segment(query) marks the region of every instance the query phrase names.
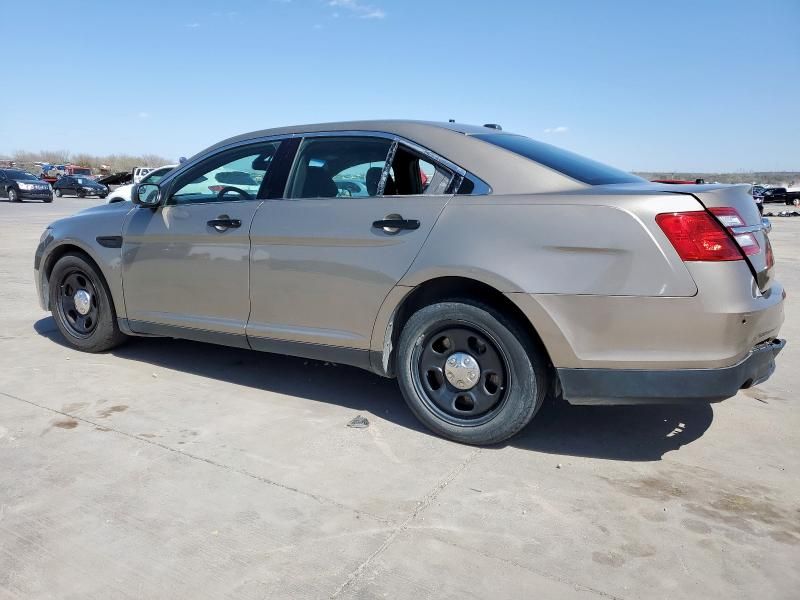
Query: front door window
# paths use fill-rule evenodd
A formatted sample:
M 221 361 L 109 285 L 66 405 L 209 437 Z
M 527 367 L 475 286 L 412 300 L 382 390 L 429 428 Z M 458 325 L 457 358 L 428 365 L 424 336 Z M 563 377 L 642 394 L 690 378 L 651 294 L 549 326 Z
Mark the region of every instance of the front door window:
M 217 155 L 180 175 L 174 184 L 168 202 L 175 205 L 247 200 L 262 198 L 261 190 L 280 142 L 276 141 L 238 148 Z

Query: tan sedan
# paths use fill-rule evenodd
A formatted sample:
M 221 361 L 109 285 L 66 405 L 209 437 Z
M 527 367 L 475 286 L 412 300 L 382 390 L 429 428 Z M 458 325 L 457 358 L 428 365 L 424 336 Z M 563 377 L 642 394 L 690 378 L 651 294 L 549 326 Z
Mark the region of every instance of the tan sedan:
M 254 132 L 223 141 L 180 165 L 156 184 L 142 183 L 133 190 L 133 202 L 100 206 L 56 222 L 46 229 L 36 254 L 36 282 L 43 307 L 51 311 L 64 337 L 75 347 L 92 352 L 109 350 L 131 336 L 170 336 L 345 363 L 397 379 L 410 408 L 431 430 L 455 440 L 478 444 L 497 443 L 515 434 L 532 419 L 548 394 L 577 405 L 720 401 L 771 376 L 780 349 L 784 291 L 776 280 L 768 230 L 745 186 L 656 184 L 543 143 L 491 127 L 406 121 L 376 121 L 312 125 Z M 222 183 L 212 173 L 236 173 Z

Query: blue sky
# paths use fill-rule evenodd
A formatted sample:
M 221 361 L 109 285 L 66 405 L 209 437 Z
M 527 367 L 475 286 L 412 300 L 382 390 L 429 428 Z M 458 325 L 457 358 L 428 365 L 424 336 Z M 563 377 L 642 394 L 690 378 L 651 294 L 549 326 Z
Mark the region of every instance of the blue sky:
M 800 0 L 674 0 L 664 1 L 558 0 L 528 1 L 344 0 L 115 1 L 23 2 L 0 0 L 2 21 L 18 25 L 4 28 L 4 74 L 0 101 L 0 155 L 17 150 L 61 149 L 94 153 L 157 153 L 172 158 L 191 154 L 223 138 L 245 131 L 298 123 L 385 117 L 501 123 L 504 128 L 564 147 L 629 170 L 798 170 L 800 161 Z

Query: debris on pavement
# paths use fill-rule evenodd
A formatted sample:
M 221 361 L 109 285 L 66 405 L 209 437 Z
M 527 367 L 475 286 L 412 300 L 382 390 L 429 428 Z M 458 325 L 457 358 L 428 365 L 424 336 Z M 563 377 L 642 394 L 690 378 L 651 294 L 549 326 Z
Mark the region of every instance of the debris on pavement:
M 347 423 L 347 427 L 356 428 L 366 428 L 369 426 L 369 422 L 367 418 L 359 415 L 352 419 Z

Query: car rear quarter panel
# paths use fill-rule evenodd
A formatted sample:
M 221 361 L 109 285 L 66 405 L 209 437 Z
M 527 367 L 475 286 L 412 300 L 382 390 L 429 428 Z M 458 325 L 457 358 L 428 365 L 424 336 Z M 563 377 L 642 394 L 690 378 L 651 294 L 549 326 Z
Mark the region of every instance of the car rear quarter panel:
M 686 267 L 655 223 L 655 214 L 675 210 L 696 210 L 701 208 L 692 197 L 677 195 L 634 196 L 630 195 L 574 193 L 556 194 L 467 197 L 456 197 L 447 205 L 432 234 L 400 284 L 414 286 L 435 277 L 458 275 L 478 279 L 505 293 L 578 294 L 629 296 L 693 296 L 697 289 Z
M 703 210 L 693 196 L 677 194 L 630 195 L 606 192 L 596 187 L 597 192 L 516 196 L 456 197 L 448 204 L 429 239 L 400 284 L 411 288 L 434 278 L 455 275 L 481 281 L 506 294 L 531 320 L 556 367 L 589 368 L 693 368 L 727 366 L 737 362 L 758 342 L 775 336 L 782 322 L 782 288 L 778 285 L 767 298 L 759 294 L 745 261 L 725 263 L 683 263 L 654 220 L 662 212 Z M 382 311 L 378 325 L 386 318 L 388 311 Z

